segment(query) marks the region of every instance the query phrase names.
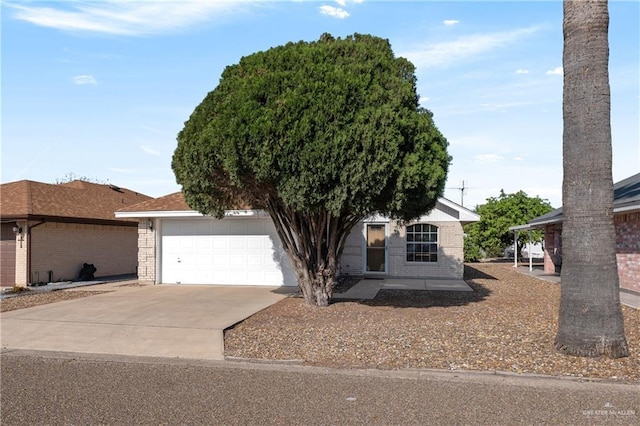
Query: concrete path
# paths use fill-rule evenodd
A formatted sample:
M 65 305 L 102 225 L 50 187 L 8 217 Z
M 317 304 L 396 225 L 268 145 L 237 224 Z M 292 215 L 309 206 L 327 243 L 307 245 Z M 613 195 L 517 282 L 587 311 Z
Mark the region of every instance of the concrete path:
M 434 291 L 451 291 L 474 292 L 463 280 L 447 279 L 425 279 L 403 278 L 386 278 L 384 279 L 364 279 L 360 281 L 344 293 L 333 293 L 333 299 L 350 299 L 369 300 L 374 299 L 378 292 L 382 289 L 411 290 Z
M 93 286 L 90 290 L 111 290 L 107 293 L 73 300 L 2 313 L 0 342 L 3 348 L 31 349 L 38 350 L 125 355 L 174 357 L 208 359 L 223 359 L 224 344 L 223 330 L 286 297 L 292 290 L 270 287 L 206 286 L 166 285 L 136 287 L 111 284 Z

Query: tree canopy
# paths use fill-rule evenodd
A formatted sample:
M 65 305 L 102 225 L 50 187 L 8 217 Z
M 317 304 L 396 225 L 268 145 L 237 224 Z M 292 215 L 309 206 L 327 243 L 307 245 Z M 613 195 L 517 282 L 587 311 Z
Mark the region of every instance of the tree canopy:
M 501 256 L 505 247 L 514 243 L 514 234 L 509 231 L 509 227 L 525 224 L 529 221 L 552 210 L 553 209 L 549 202 L 538 197 L 529 197 L 523 190 L 507 195 L 502 189 L 498 197 L 491 197 L 487 199 L 485 204 L 477 206 L 475 210 L 480 216 L 480 221 L 469 225 L 465 229 L 470 243 L 481 248 L 489 257 Z M 519 255 L 522 247 L 529 241 L 530 236 L 522 232 L 518 238 L 517 256 Z M 531 236 L 534 241 L 541 241 L 543 236 L 541 231 L 534 231 Z
M 224 70 L 218 85 L 196 108 L 178 136 L 178 144 L 173 157 L 172 167 L 189 205 L 203 213 L 222 217 L 225 210 L 241 204 L 264 208 L 270 213 L 280 237 L 298 273 L 298 281 L 308 302 L 323 305 L 330 297 L 341 251 L 347 234 L 357 222 L 374 213 L 410 220 L 432 209 L 443 190 L 449 163 L 446 140 L 434 125 L 431 112 L 419 106 L 413 65 L 407 59 L 395 57 L 388 41 L 374 36 L 357 34 L 340 39 L 324 33 L 318 41 L 290 43 L 247 56 Z

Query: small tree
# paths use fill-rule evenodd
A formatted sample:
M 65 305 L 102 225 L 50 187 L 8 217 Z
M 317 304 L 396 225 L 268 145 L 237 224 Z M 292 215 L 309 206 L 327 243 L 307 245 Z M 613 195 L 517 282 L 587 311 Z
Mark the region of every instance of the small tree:
M 509 231 L 510 227 L 524 224 L 531 220 L 552 210 L 552 207 L 549 202 L 538 197 L 530 197 L 523 191 L 507 195 L 502 189 L 499 196 L 488 198 L 486 204 L 477 206 L 475 211 L 480 215 L 480 221 L 469 225 L 465 229 L 470 239 L 491 257 L 500 256 L 505 248 L 514 242 L 514 234 Z M 542 231 L 532 231 L 530 235 L 522 233 L 518 238 L 514 255 L 519 256 L 524 245 L 531 239 L 535 242 L 542 242 L 543 236 Z
M 58 185 L 69 183 L 73 181 L 80 180 L 86 182 L 98 184 L 108 184 L 108 180 L 105 180 L 96 178 L 92 178 L 85 176 L 78 176 L 72 172 L 68 172 L 61 178 L 56 178 L 55 184 Z
M 297 281 L 307 303 L 324 307 L 329 303 L 346 237 L 354 226 L 365 217 L 378 213 L 405 220 L 416 218 L 432 209 L 443 190 L 450 159 L 446 151 L 447 143 L 432 121 L 432 114 L 419 106 L 413 65 L 405 59 L 395 57 L 387 40 L 359 33 L 341 40 L 324 33 L 319 41 L 291 43 L 242 58 L 239 63 L 225 68 L 218 85 L 195 110 L 179 134 L 172 167 L 189 205 L 203 213 L 222 217 L 225 210 L 242 203 L 267 209 L 297 274 Z

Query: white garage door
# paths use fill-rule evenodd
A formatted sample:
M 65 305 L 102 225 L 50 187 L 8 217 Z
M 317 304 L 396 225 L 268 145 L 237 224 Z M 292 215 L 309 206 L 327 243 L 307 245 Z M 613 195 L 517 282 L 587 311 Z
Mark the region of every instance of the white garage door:
M 206 218 L 196 219 L 175 219 L 162 221 L 161 256 L 161 282 L 166 283 L 198 284 L 296 286 L 295 276 L 271 220 L 267 219 L 230 218 L 219 220 Z

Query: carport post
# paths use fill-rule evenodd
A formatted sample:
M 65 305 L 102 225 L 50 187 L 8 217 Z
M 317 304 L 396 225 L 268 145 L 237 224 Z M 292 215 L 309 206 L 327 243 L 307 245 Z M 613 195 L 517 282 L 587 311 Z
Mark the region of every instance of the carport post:
M 514 230 L 514 267 L 516 268 L 518 267 L 517 248 L 518 234 L 518 230 Z
M 529 261 L 529 269 L 530 273 L 533 269 L 532 260 L 532 244 L 531 231 L 530 229 L 528 233 L 529 237 L 528 247 Z

